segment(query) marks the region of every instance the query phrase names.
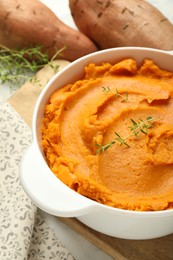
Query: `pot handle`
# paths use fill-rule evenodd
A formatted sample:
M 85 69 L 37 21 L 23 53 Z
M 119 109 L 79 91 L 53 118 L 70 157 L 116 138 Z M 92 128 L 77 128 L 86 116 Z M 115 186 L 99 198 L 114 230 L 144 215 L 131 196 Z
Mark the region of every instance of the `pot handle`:
M 44 211 L 51 214 L 56 216 L 67 217 L 75 217 L 83 215 L 97 209 L 97 203 L 77 193 L 68 187 L 57 178 L 52 172 L 44 160 L 40 152 L 34 143 L 29 147 L 21 162 L 20 173 L 20 178 L 23 188 L 28 195 L 35 204 Z

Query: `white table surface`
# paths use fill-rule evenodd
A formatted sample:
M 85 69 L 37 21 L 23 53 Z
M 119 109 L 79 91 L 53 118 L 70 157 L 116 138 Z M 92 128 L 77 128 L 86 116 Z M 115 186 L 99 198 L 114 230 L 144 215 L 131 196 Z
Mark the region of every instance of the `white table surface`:
M 56 217 L 50 215 L 40 210 L 39 210 L 41 215 L 43 216 L 46 222 L 52 230 L 77 260 L 87 260 L 91 259 L 98 260 L 108 260 L 113 259 L 107 255 L 99 249 L 87 241 L 84 238 L 77 234 L 68 227 L 59 221 L 58 221 Z M 68 0 L 40 0 L 45 4 L 65 23 L 73 28 L 77 28 L 76 27 L 71 16 L 68 4 Z M 173 23 L 173 0 L 147 0 L 151 3 L 156 7 Z M 5 101 L 17 88 L 12 89 L 7 85 L 0 85 L 0 97 Z

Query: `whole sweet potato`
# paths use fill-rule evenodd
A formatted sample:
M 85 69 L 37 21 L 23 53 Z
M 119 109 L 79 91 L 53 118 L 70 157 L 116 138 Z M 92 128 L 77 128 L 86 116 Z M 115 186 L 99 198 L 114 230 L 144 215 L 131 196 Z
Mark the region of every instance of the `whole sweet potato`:
M 68 59 L 66 60 L 72 61 L 82 56 L 97 50 L 96 46 L 88 37 L 81 33 L 69 27 L 59 20 L 53 12 L 41 2 L 37 0 L 0 0 L 0 44 L 4 45 L 10 48 L 21 48 L 30 46 L 40 45 L 44 46 L 43 50 L 47 52 L 51 58 L 60 48 L 67 46 L 65 51 L 63 51 L 63 59 Z
M 70 0 L 70 9 L 75 22 L 80 31 L 85 34 L 96 43 L 98 47 L 102 49 L 114 47 L 127 46 L 139 46 L 156 48 L 166 50 L 173 50 L 173 25 L 153 6 L 146 1 L 142 0 Z

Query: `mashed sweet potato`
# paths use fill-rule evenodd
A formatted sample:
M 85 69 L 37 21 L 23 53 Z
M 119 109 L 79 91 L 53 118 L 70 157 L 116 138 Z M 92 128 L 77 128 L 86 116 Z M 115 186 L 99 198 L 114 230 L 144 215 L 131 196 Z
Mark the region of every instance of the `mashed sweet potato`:
M 141 211 L 155 211 L 173 208 L 173 73 L 161 69 L 151 60 L 146 59 L 138 69 L 134 59 L 126 59 L 114 65 L 108 63 L 99 65 L 91 64 L 85 67 L 85 76 L 73 84 L 66 85 L 54 92 L 45 108 L 45 112 L 42 127 L 42 142 L 46 159 L 50 168 L 59 179 L 77 192 L 89 198 L 106 205 L 125 209 Z

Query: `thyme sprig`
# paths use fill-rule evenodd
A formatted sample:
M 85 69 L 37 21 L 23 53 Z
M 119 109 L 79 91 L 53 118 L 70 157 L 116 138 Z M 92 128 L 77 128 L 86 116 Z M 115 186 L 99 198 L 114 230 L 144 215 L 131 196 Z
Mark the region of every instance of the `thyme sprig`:
M 34 73 L 45 66 L 46 65 L 50 66 L 57 70 L 58 68 L 59 67 L 54 68 L 51 62 L 59 56 L 60 56 L 65 47 L 61 49 L 50 59 L 49 58 L 48 54 L 44 53 L 42 50 L 42 46 L 38 46 L 19 49 L 11 49 L 6 47 L 2 45 L 0 45 L 0 83 L 4 84 L 5 83 L 9 82 L 10 83 L 14 83 L 18 84 L 23 83 L 27 80 L 31 79 Z
M 121 97 L 122 98 L 121 102 L 125 102 L 128 101 L 128 93 L 127 91 L 125 97 L 119 93 L 117 89 L 116 90 L 116 97 Z
M 136 137 L 140 136 L 139 135 L 139 133 L 143 133 L 143 134 L 147 135 L 149 130 L 150 129 L 154 127 L 153 123 L 156 119 L 151 116 L 149 116 L 145 119 L 147 120 L 138 119 L 140 120 L 137 122 L 135 120 L 131 119 L 132 126 L 127 127 L 130 129 L 130 134 L 125 137 L 121 137 L 121 135 L 116 132 L 115 133 L 115 139 L 108 143 L 104 145 L 98 144 L 96 145 L 99 147 L 96 152 L 96 154 L 99 154 L 101 152 L 103 153 L 109 148 L 116 143 L 120 145 L 120 146 L 124 145 L 128 147 L 130 147 L 126 140 L 130 137 L 134 135 Z
M 120 97 L 122 98 L 121 102 L 125 102 L 128 101 L 128 93 L 127 91 L 125 97 L 119 93 L 118 89 L 116 89 L 116 91 L 115 98 Z M 106 86 L 101 87 L 103 88 L 103 92 L 106 93 L 107 93 L 111 92 L 110 88 L 108 86 L 104 87 Z
M 105 86 L 107 87 L 103 86 L 102 88 L 104 93 L 109 93 L 111 91 L 109 87 Z

